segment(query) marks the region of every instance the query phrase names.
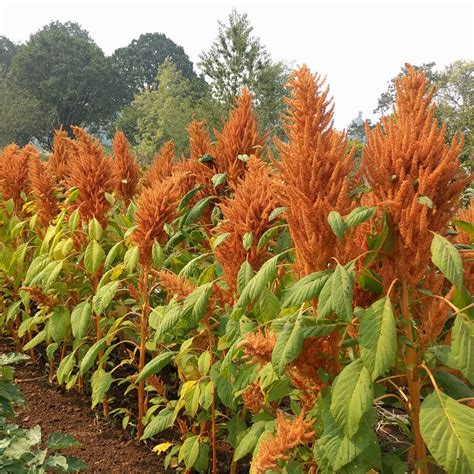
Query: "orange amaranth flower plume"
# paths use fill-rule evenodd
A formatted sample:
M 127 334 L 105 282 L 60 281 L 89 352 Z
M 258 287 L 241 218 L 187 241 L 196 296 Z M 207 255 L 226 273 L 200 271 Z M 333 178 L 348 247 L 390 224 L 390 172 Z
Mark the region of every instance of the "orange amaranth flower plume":
M 173 142 L 170 140 L 163 145 L 149 168 L 145 173 L 143 179 L 143 186 L 150 186 L 155 183 L 164 180 L 173 173 L 175 164 L 175 155 Z
M 210 136 L 209 132 L 206 127 L 206 123 L 205 119 L 199 122 L 195 116 L 192 121 L 187 128 L 189 138 L 190 156 L 190 160 L 198 160 L 202 156 L 207 154 L 211 154 L 212 150 L 212 145 Z
M 261 249 L 257 248 L 261 236 L 272 227 L 272 223 L 268 220 L 272 211 L 279 206 L 279 200 L 276 191 L 276 180 L 271 168 L 258 158 L 252 156 L 248 162 L 248 169 L 243 180 L 240 181 L 233 197 L 223 202 L 221 206 L 224 220 L 217 230 L 218 236 L 229 232 L 229 237 L 215 249 L 216 257 L 222 266 L 225 274 L 226 281 L 234 291 L 237 287 L 237 276 L 240 268 L 244 261 L 248 260 L 253 269 L 257 270 L 269 256 L 267 249 L 269 242 Z M 247 252 L 243 246 L 243 238 L 248 233 L 252 233 L 252 243 Z
M 106 198 L 106 193 L 113 191 L 112 161 L 104 157 L 104 151 L 99 141 L 92 138 L 89 134 L 79 127 L 72 127 L 74 133 L 76 137 L 76 149 L 77 155 L 71 164 L 68 180 L 68 185 L 77 187 L 79 191 L 79 195 L 75 203 L 78 206 L 81 217 L 84 221 L 88 221 L 94 217 L 104 225 L 106 220 L 105 215 L 110 208 L 110 204 Z
M 24 202 L 22 198 L 22 193 L 28 194 L 30 190 L 29 171 L 29 164 L 31 157 L 37 155 L 38 151 L 31 145 L 27 145 L 23 148 L 19 148 L 16 144 L 11 144 L 4 148 L 0 156 L 0 192 L 5 200 L 13 199 L 15 206 L 15 212 L 20 214 Z
M 48 160 L 48 165 L 49 171 L 53 174 L 57 181 L 65 181 L 67 178 L 73 158 L 75 154 L 67 133 L 63 130 L 55 130 L 52 146 L 52 153 Z
M 270 470 L 277 470 L 279 460 L 289 460 L 288 451 L 295 448 L 301 444 L 305 444 L 314 440 L 316 434 L 312 427 L 314 423 L 314 420 L 305 421 L 304 416 L 304 410 L 296 418 L 292 419 L 281 412 L 277 412 L 276 423 L 276 434 L 269 434 L 260 445 L 256 458 L 252 465 L 252 472 L 256 474 L 265 473 Z
M 434 88 L 429 88 L 428 78 L 407 64 L 408 74 L 396 81 L 397 95 L 393 115 L 382 118 L 381 123 L 372 131 L 367 130 L 368 141 L 363 153 L 363 164 L 366 176 L 379 203 L 386 205 L 396 236 L 396 241 L 389 266 L 393 266 L 397 273 L 393 275 L 410 284 L 415 284 L 423 278 L 430 261 L 430 245 L 433 237 L 430 231 L 441 234 L 445 233 L 450 220 L 458 208 L 461 191 L 471 179 L 462 171 L 458 159 L 463 143 L 462 137 L 455 136 L 450 146 L 445 143 L 446 126 L 439 128 L 437 120 L 433 117 L 435 109 L 432 103 Z
M 138 164 L 132 155 L 126 138 L 123 132 L 116 131 L 113 142 L 114 167 L 113 171 L 116 191 L 124 200 L 128 204 L 135 193 L 139 177 L 140 169 Z
M 164 229 L 164 224 L 172 222 L 178 215 L 177 207 L 181 198 L 181 187 L 182 175 L 174 175 L 164 180 L 156 182 L 151 186 L 143 189 L 137 200 L 137 209 L 135 217 L 137 227 L 132 237 L 134 241 L 138 246 L 140 250 L 140 263 L 143 265 L 150 265 L 151 259 L 152 246 L 155 241 L 162 243 L 166 237 Z
M 287 100 L 288 112 L 283 118 L 283 126 L 289 141 L 275 140 L 282 161 L 278 164 L 283 182 L 281 189 L 282 198 L 288 209 L 287 217 L 291 236 L 295 246 L 297 258 L 297 270 L 303 275 L 325 269 L 333 256 L 346 261 L 347 246 L 342 253 L 338 242 L 327 221 L 329 212 L 334 210 L 342 214 L 348 213 L 354 207 L 349 194 L 350 188 L 349 176 L 352 166 L 353 150 L 348 152 L 348 141 L 344 134 L 333 129 L 333 110 L 332 99 L 328 99 L 329 89 L 324 87 L 324 80 L 318 75 L 312 75 L 307 67 L 303 66 L 293 74 L 288 84 L 291 95 Z
M 37 155 L 31 157 L 29 167 L 29 175 L 31 186 L 31 190 L 35 200 L 38 210 L 40 221 L 43 226 L 47 227 L 52 220 L 57 214 L 59 210 L 57 199 L 54 194 L 55 186 L 54 177 L 49 171 L 47 164 L 41 161 L 38 153 Z
M 266 136 L 260 136 L 258 130 L 256 118 L 252 108 L 252 98 L 249 90 L 243 89 L 241 96 L 237 100 L 235 108 L 231 112 L 228 119 L 223 128 L 222 133 L 216 130 L 215 133 L 217 140 L 214 151 L 215 166 L 218 173 L 227 173 L 229 185 L 235 187 L 245 171 L 245 162 L 238 158 L 239 155 L 254 155 L 258 157 L 266 140 Z
M 179 301 L 183 300 L 193 292 L 197 288 L 194 284 L 184 276 L 176 275 L 169 271 L 163 270 L 156 273 L 159 279 L 161 287 L 165 290 L 167 294 L 168 300 L 170 300 L 174 297 Z

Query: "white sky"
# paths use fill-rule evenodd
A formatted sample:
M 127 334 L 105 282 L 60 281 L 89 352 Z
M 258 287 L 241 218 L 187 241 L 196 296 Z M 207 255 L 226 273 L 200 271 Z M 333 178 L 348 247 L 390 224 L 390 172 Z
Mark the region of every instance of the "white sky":
M 17 42 L 25 41 L 34 32 L 53 20 L 79 22 L 108 56 L 118 47 L 125 46 L 142 33 L 161 32 L 183 47 L 196 66 L 200 52 L 209 48 L 217 33 L 217 20 L 226 20 L 234 5 L 240 13 L 247 12 L 255 32 L 275 60 L 283 60 L 296 66 L 305 63 L 313 70 L 327 76 L 336 105 L 336 127 L 345 128 L 360 110 L 365 118 L 370 118 L 378 97 L 386 88 L 388 80 L 399 72 L 400 67 L 406 62 L 417 64 L 433 61 L 440 67 L 459 59 L 474 60 L 474 2 L 454 1 L 435 2 L 428 0 L 390 2 L 383 0 L 367 2 L 354 1 L 232 1 L 196 2 L 149 0 L 80 0 L 45 1 L 0 0 L 0 33 Z

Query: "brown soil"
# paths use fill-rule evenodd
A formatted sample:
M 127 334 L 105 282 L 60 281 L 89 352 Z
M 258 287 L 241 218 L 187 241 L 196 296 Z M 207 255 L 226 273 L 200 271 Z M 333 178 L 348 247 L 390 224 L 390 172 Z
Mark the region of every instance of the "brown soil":
M 160 458 L 144 445 L 130 438 L 130 435 L 110 421 L 100 418 L 98 414 L 91 409 L 87 398 L 81 396 L 75 391 L 66 392 L 56 386 L 49 384 L 45 368 L 30 361 L 15 364 L 15 376 L 27 404 L 25 408 L 20 410 L 17 422 L 21 427 L 27 428 L 40 424 L 44 440 L 50 434 L 56 432 L 62 432 L 73 436 L 82 444 L 78 447 L 65 450 L 65 454 L 76 456 L 88 464 L 88 470 L 82 472 L 96 473 L 163 473 L 164 469 Z M 4 338 L 0 343 L 0 353 L 15 351 L 10 341 Z

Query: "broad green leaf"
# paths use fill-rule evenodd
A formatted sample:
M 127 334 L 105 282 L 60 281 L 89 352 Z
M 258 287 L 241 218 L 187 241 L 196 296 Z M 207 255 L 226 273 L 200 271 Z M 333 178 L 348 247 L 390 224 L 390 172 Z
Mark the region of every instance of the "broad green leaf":
M 237 289 L 240 294 L 242 291 L 252 278 L 254 276 L 254 272 L 250 264 L 246 259 L 242 264 L 239 270 L 237 278 Z
M 460 370 L 470 383 L 474 385 L 474 321 L 469 319 L 465 314 L 459 314 L 456 318 L 452 329 L 451 342 L 450 364 Z
M 175 354 L 172 352 L 165 352 L 157 356 L 147 363 L 137 377 L 136 382 L 138 382 L 144 379 L 161 371 L 171 360 Z
M 48 436 L 46 443 L 48 449 L 64 449 L 72 447 L 76 447 L 80 445 L 79 441 L 78 441 L 73 437 L 67 434 L 63 433 L 53 433 Z
M 438 371 L 433 374 L 436 382 L 443 390 L 446 394 L 452 398 L 456 399 L 467 398 L 474 398 L 474 390 L 466 385 L 466 384 L 453 374 L 449 372 L 445 371 Z
M 101 225 L 98 220 L 94 217 L 89 223 L 89 239 L 91 240 L 95 240 L 97 241 L 101 239 L 103 230 Z
M 349 227 L 355 227 L 364 222 L 370 219 L 375 215 L 376 209 L 375 207 L 366 207 L 362 206 L 355 209 L 344 219 L 345 224 Z
M 333 232 L 336 236 L 339 239 L 343 239 L 346 228 L 346 225 L 343 220 L 339 212 L 335 211 L 331 211 L 328 216 L 328 222 Z
M 104 268 L 107 269 L 111 268 L 122 246 L 122 242 L 121 241 L 114 244 L 114 245 L 109 251 L 105 260 L 104 264 Z
M 95 240 L 91 240 L 88 245 L 85 251 L 84 258 L 84 264 L 86 271 L 91 274 L 95 274 L 98 270 L 105 258 L 105 253 L 101 245 Z
M 185 218 L 184 225 L 188 225 L 194 222 L 200 218 L 204 212 L 205 208 L 216 198 L 213 196 L 209 196 L 202 199 L 195 204 L 188 213 Z
M 384 297 L 373 304 L 366 310 L 362 314 L 361 322 L 359 330 L 359 336 L 361 355 L 362 360 L 364 364 L 369 371 L 373 380 L 386 372 L 392 365 L 395 361 L 397 350 L 397 341 L 395 319 L 393 314 L 393 310 L 390 298 Z
M 282 305 L 283 308 L 300 306 L 303 303 L 311 300 L 319 296 L 325 284 L 332 274 L 332 270 L 326 270 L 324 271 L 318 272 L 307 275 L 286 290 L 283 296 L 284 297 Z
M 369 410 L 372 405 L 373 399 L 373 386 L 371 381 L 370 374 L 363 364 L 361 359 L 357 359 L 346 366 L 334 381 L 331 392 L 331 404 L 330 409 L 332 414 L 339 425 L 350 439 L 356 434 L 359 428 L 362 416 Z
M 97 357 L 98 353 L 104 349 L 106 343 L 106 339 L 101 339 L 92 346 L 89 349 L 82 359 L 80 365 L 80 375 L 84 375 L 94 363 Z
M 111 385 L 113 381 L 112 374 L 103 370 L 102 368 L 98 368 L 94 373 L 91 378 L 92 398 L 92 408 L 94 408 L 97 404 L 102 402 Z
M 215 174 L 211 179 L 214 188 L 218 188 L 216 187 L 223 184 L 227 182 L 227 173 L 217 173 L 219 174 Z
M 262 234 L 258 242 L 257 246 L 257 250 L 260 250 L 264 248 L 278 233 L 281 229 L 281 226 L 277 226 L 269 229 Z
M 350 323 L 352 320 L 353 314 L 352 305 L 354 278 L 353 273 L 346 270 L 342 265 L 338 264 L 331 278 L 331 305 L 335 313 L 343 320 Z
M 265 286 L 276 278 L 277 274 L 277 264 L 279 255 L 273 257 L 262 265 L 260 269 L 244 288 L 234 308 L 244 308 L 251 302 L 256 300 Z
M 455 225 L 455 226 L 460 228 L 469 234 L 471 238 L 474 237 L 474 223 L 468 222 L 461 220 L 455 220 L 451 222 Z
M 152 259 L 154 267 L 158 270 L 162 268 L 164 260 L 164 255 L 163 250 L 161 246 L 158 242 L 154 242 L 152 248 Z
M 28 343 L 23 346 L 23 351 L 28 351 L 46 340 L 46 336 L 47 334 L 45 329 L 41 331 L 32 338 Z
M 276 343 L 272 353 L 272 364 L 277 374 L 282 375 L 284 372 L 288 364 L 297 358 L 301 351 L 304 340 L 302 321 L 303 318 L 302 313 L 299 313 L 295 321 L 288 320 L 285 324 L 282 331 L 278 334 Z
M 70 333 L 71 327 L 70 314 L 66 307 L 60 306 L 56 306 L 47 324 L 47 328 L 48 334 L 55 342 L 59 343 L 65 341 L 68 337 Z
M 253 236 L 252 232 L 246 232 L 243 237 L 242 240 L 243 247 L 245 251 L 249 251 L 252 245 L 253 241 Z
M 129 248 L 125 254 L 124 258 L 125 268 L 126 268 L 128 273 L 133 273 L 134 269 L 135 270 L 138 263 L 139 255 L 139 248 L 138 246 L 134 246 L 130 248 Z
M 105 309 L 106 309 L 113 299 L 121 282 L 117 281 L 112 281 L 99 288 L 96 294 L 93 298 L 92 307 L 94 312 L 98 315 L 102 314 Z
M 173 411 L 167 408 L 165 408 L 158 413 L 145 428 L 144 433 L 141 439 L 144 440 L 154 436 L 158 434 L 164 430 L 172 426 L 174 422 L 175 416 Z
M 287 208 L 285 207 L 278 207 L 271 212 L 268 218 L 268 221 L 272 221 L 273 220 L 281 214 L 287 211 Z
M 254 423 L 247 433 L 242 437 L 234 453 L 233 460 L 234 462 L 237 461 L 253 451 L 261 434 L 264 432 L 266 421 L 259 421 Z
M 436 462 L 445 468 L 448 473 L 467 474 L 474 472 L 474 410 L 454 400 L 441 392 L 434 392 L 425 398 L 421 406 L 420 415 L 420 423 L 421 433 L 426 444 Z
M 452 284 L 459 288 L 463 285 L 463 268 L 462 259 L 458 251 L 454 245 L 445 238 L 435 233 L 431 245 L 431 259 L 433 263 L 446 277 Z
M 178 458 L 178 462 L 184 461 L 187 469 L 189 469 L 194 466 L 198 458 L 199 454 L 199 435 L 195 435 L 185 439 L 185 440 L 179 452 Z
M 83 338 L 86 334 L 89 328 L 91 320 L 91 315 L 92 309 L 91 305 L 89 301 L 83 301 L 75 306 L 71 314 L 71 323 L 72 333 L 75 339 L 79 340 Z
M 75 353 L 73 352 L 64 357 L 59 366 L 56 373 L 58 383 L 61 384 L 65 383 L 69 378 L 70 375 L 75 366 Z

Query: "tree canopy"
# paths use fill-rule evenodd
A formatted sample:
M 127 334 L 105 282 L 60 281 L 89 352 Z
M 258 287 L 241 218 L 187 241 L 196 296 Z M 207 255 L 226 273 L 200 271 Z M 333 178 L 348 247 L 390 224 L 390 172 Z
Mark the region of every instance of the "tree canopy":
M 32 136 L 43 143 L 49 143 L 53 129 L 62 127 L 69 132 L 71 125 L 87 126 L 94 131 L 107 124 L 124 103 L 123 87 L 111 61 L 105 57 L 102 51 L 78 24 L 53 22 L 32 35 L 27 43 L 21 46 L 13 57 L 9 74 L 16 85 L 34 98 L 39 104 L 42 119 L 38 121 Z
M 164 63 L 166 59 L 170 59 L 185 78 L 192 79 L 196 77 L 192 63 L 182 47 L 178 45 L 162 33 L 148 33 L 140 35 L 139 39 L 134 39 L 128 46 L 117 49 L 113 54 L 112 59 L 119 69 L 128 87 L 129 91 L 132 95 L 152 86 L 156 79 L 158 68 Z
M 282 63 L 274 62 L 258 37 L 253 35 L 253 28 L 246 14 L 239 14 L 234 8 L 228 19 L 228 24 L 218 21 L 218 35 L 209 50 L 201 53 L 199 65 L 209 82 L 213 97 L 227 107 L 232 106 L 239 95 L 243 87 L 247 88 L 253 95 L 260 124 L 265 128 L 273 128 L 278 126 L 279 115 L 284 106 L 283 100 L 288 73 L 286 66 Z

